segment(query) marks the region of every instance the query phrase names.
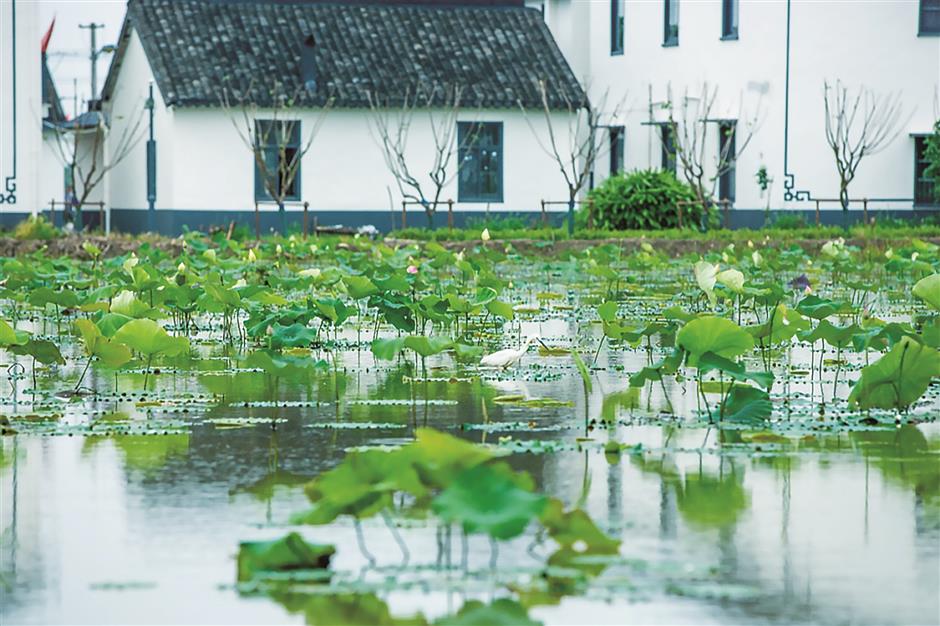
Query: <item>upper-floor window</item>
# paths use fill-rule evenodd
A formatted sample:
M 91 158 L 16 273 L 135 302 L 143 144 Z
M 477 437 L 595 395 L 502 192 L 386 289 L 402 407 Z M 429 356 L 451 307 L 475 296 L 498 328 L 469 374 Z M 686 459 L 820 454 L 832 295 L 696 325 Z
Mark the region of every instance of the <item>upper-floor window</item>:
M 679 0 L 664 0 L 664 33 L 663 46 L 677 46 L 679 42 Z
M 917 136 L 913 138 L 915 142 L 914 195 L 914 201 L 915 205 L 932 205 L 937 203 L 935 192 L 936 181 L 926 173 L 929 163 L 927 156 L 927 136 Z
M 503 124 L 499 122 L 458 122 L 458 202 L 503 202 Z
M 300 120 L 255 120 L 255 148 L 254 152 L 255 186 L 255 201 L 276 201 L 280 199 L 291 201 L 300 200 L 300 152 L 301 124 Z
M 738 38 L 738 20 L 739 4 L 738 0 L 722 0 L 722 39 L 731 40 Z
M 624 169 L 625 145 L 625 130 L 623 126 L 611 126 L 609 129 L 609 139 L 610 143 L 609 147 L 610 153 L 610 175 L 613 176 L 621 173 Z
M 661 144 L 661 166 L 663 170 L 676 173 L 677 163 L 677 151 L 674 126 L 670 123 L 661 123 L 659 125 Z
M 718 192 L 719 200 L 726 200 L 733 203 L 735 199 L 736 163 L 736 123 L 732 120 L 719 122 L 719 152 L 718 157 L 719 169 Z
M 611 55 L 623 54 L 624 50 L 624 0 L 611 0 L 611 17 L 610 22 L 611 44 Z
M 919 35 L 940 35 L 940 0 L 920 0 L 919 23 Z

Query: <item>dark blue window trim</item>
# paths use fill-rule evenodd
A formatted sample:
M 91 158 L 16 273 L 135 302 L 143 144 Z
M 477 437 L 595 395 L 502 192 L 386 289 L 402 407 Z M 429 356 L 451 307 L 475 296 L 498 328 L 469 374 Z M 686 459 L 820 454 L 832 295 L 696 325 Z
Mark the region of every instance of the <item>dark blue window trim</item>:
M 914 207 L 918 206 L 935 207 L 940 205 L 935 199 L 934 192 L 935 181 L 925 175 L 928 166 L 928 162 L 926 157 L 927 135 L 917 135 L 913 137 L 914 141 Z
M 736 154 L 736 121 L 729 120 L 718 123 L 719 135 L 719 163 L 724 155 L 729 157 L 728 169 L 722 173 L 719 179 L 719 200 L 729 200 L 733 205 L 736 198 L 736 163 L 734 158 Z
M 610 22 L 611 44 L 611 56 L 622 55 L 624 52 L 625 24 L 624 11 L 624 0 L 611 0 L 611 15 Z
M 679 45 L 679 0 L 664 0 L 664 26 L 663 47 L 673 47 Z
M 940 0 L 920 0 L 919 5 L 919 13 L 918 36 L 940 36 Z
M 275 175 L 279 172 L 279 147 L 281 143 L 279 139 L 280 130 L 262 131 L 264 124 L 273 124 L 275 120 L 255 120 L 255 137 L 258 142 L 268 139 L 262 148 L 267 170 L 270 174 Z M 283 130 L 290 123 L 291 137 L 285 145 L 285 158 L 292 159 L 292 151 L 299 151 L 301 139 L 301 120 L 278 120 L 277 122 Z M 267 191 L 264 184 L 264 176 L 256 160 L 254 160 L 254 194 L 256 202 L 270 202 L 275 200 Z M 302 161 L 298 165 L 296 173 L 291 184 L 289 193 L 285 196 L 284 201 L 299 201 L 301 197 L 301 179 Z M 251 158 L 256 159 L 255 152 Z
M 722 31 L 721 40 L 727 41 L 730 40 L 737 40 L 739 36 L 739 0 L 722 0 Z
M 504 131 L 502 122 L 458 122 L 458 202 L 500 203 L 504 202 L 503 183 L 503 157 Z
M 661 168 L 665 171 L 669 171 L 676 175 L 678 162 L 677 155 L 677 148 L 675 143 L 674 128 L 670 123 L 660 123 L 659 128 L 661 135 Z

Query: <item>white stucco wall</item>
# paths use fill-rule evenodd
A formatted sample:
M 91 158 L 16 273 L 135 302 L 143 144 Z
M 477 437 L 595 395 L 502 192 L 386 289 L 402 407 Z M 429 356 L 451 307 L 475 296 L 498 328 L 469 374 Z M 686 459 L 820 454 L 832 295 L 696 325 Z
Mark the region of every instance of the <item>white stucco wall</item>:
M 663 101 L 670 86 L 676 101 L 687 88 L 690 93 L 700 92 L 703 80 L 719 88 L 719 114 L 732 116 L 742 100 L 750 112 L 760 100 L 762 126 L 738 163 L 736 192 L 738 208 L 763 208 L 754 175 L 763 163 L 773 178 L 772 207 L 812 208 L 812 202 L 784 202 L 784 126 L 787 2 L 739 1 L 739 40 L 721 41 L 722 8 L 719 0 L 680 0 L 678 47 L 663 47 L 664 1 L 625 2 L 625 50 L 622 56 L 610 56 L 610 1 L 584 2 L 590 14 L 577 25 L 567 22 L 560 26 L 550 17 L 554 11 L 569 11 L 572 0 L 547 0 L 547 20 L 564 52 L 578 58 L 581 42 L 590 41 L 590 91 L 593 98 L 609 90 L 611 104 L 625 95 L 626 169 L 659 166 L 660 150 L 655 128 L 641 124 L 648 120 L 648 99 Z M 824 80 L 840 80 L 852 88 L 863 84 L 879 93 L 902 92 L 906 120 L 899 135 L 885 151 L 865 159 L 850 190 L 852 197 L 910 198 L 913 194 L 914 141 L 909 134 L 928 132 L 937 113 L 934 104 L 940 78 L 940 37 L 918 37 L 918 2 L 877 0 L 863 3 L 793 2 L 791 9 L 791 48 L 789 136 L 789 171 L 795 175 L 795 189 L 811 191 L 814 197 L 833 198 L 838 196 L 838 180 L 832 156 L 825 141 L 822 92 Z M 606 158 L 597 163 L 597 182 L 608 172 Z M 714 125 L 709 154 L 718 153 Z M 581 33 L 581 37 L 570 37 L 571 28 Z
M 44 201 L 39 199 L 40 181 L 40 157 L 42 138 L 41 72 L 39 43 L 38 4 L 27 0 L 0 0 L 0 195 L 4 200 L 0 205 L 0 212 L 35 213 Z
M 154 136 L 157 142 L 157 206 L 175 207 L 173 192 L 176 171 L 187 172 L 176 167 L 174 155 L 174 144 L 173 111 L 165 106 L 164 101 L 136 32 L 132 31 L 117 79 L 113 97 L 107 105 L 111 115 L 112 127 L 109 136 L 109 148 L 114 155 L 124 129 L 144 116 L 138 132 L 140 139 L 126 157 L 118 162 L 110 172 L 108 195 L 110 207 L 144 209 L 148 206 L 146 188 L 146 141 L 149 134 L 149 115 L 144 107 L 148 94 L 149 84 L 154 83 Z
M 42 135 L 42 140 L 39 164 L 38 189 L 38 202 L 44 208 L 48 208 L 51 201 L 61 202 L 65 201 L 64 192 L 64 177 L 65 167 L 62 162 L 54 132 L 47 130 Z M 62 210 L 58 205 L 56 211 Z

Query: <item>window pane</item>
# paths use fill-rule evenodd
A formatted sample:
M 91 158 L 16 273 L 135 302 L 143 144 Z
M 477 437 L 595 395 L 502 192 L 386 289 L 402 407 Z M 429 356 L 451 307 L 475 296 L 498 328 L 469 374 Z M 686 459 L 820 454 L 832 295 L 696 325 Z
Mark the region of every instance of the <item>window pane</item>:
M 736 127 L 735 122 L 724 122 L 719 124 L 719 148 L 718 163 L 722 171 L 719 178 L 719 200 L 735 201 L 735 173 L 736 139 L 735 135 Z
M 723 0 L 722 4 L 723 8 L 722 25 L 722 37 L 727 38 L 736 38 L 738 35 L 738 0 Z
M 915 204 L 935 204 L 934 190 L 935 186 L 934 180 L 926 175 L 926 170 L 929 164 L 926 155 L 927 142 L 925 137 L 915 137 L 915 171 L 914 194 Z
M 679 36 L 679 0 L 664 0 L 664 45 L 677 45 Z
M 467 202 L 502 202 L 503 197 L 502 184 L 502 123 L 473 123 L 459 122 L 458 127 L 458 201 Z
M 920 9 L 919 32 L 922 34 L 940 34 L 940 0 L 920 0 Z
M 255 174 L 255 201 L 275 201 L 279 199 L 271 194 L 272 189 L 285 200 L 300 200 L 300 182 L 301 166 L 298 161 L 295 171 L 290 171 L 290 165 L 299 153 L 301 138 L 301 120 L 255 120 L 255 138 L 256 150 L 263 163 L 263 168 L 257 157 L 253 154 Z
M 610 23 L 611 35 L 611 53 L 614 54 L 622 53 L 624 48 L 624 0 L 611 0 L 611 19 Z
M 623 171 L 624 165 L 624 146 L 625 140 L 624 127 L 619 126 L 609 128 L 610 138 L 610 175 L 615 175 Z
M 672 127 L 667 124 L 660 124 L 662 151 L 662 155 L 661 165 L 663 170 L 667 171 L 676 172 L 676 150 Z

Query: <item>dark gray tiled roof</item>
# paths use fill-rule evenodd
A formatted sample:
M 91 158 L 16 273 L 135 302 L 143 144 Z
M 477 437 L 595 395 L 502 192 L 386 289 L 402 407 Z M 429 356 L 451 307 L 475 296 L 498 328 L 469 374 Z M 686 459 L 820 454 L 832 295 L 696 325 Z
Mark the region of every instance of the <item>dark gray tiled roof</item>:
M 538 11 L 518 6 L 435 6 L 386 2 L 302 2 L 194 0 L 129 0 L 128 24 L 138 32 L 162 94 L 170 106 L 218 106 L 224 90 L 241 95 L 251 88 L 250 100 L 261 105 L 269 103 L 272 84 L 290 85 L 291 94 L 301 85 L 301 53 L 303 41 L 312 34 L 316 43 L 314 54 L 318 87 L 314 93 L 300 92 L 302 105 L 321 106 L 331 94 L 337 107 L 368 107 L 368 92 L 391 102 L 399 102 L 406 90 L 461 86 L 463 107 L 516 108 L 520 99 L 526 107 L 540 107 L 539 80 L 546 81 L 552 108 L 560 108 L 585 96 Z

